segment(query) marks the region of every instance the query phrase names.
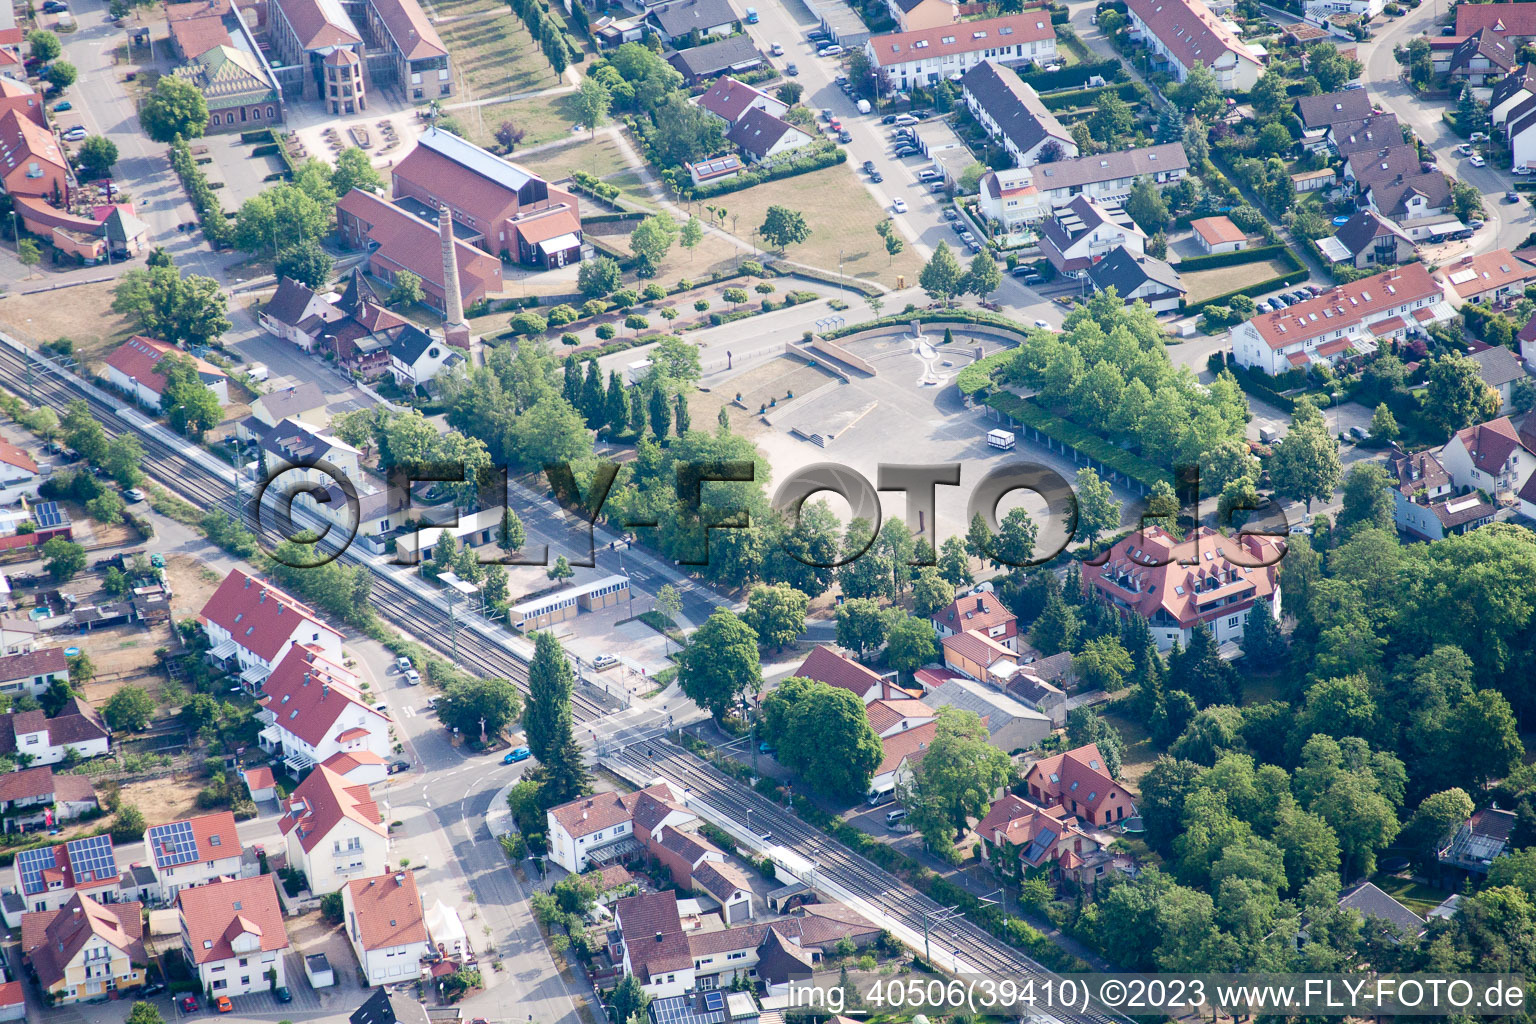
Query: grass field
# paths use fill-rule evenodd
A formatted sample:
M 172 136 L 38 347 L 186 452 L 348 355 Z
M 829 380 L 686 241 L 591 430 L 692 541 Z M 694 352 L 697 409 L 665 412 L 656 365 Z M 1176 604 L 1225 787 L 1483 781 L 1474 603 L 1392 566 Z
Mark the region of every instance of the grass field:
M 493 133 L 503 121 L 510 120 L 525 132 L 521 146 L 527 147 L 572 137 L 571 127 L 579 121 L 573 93 L 531 98 L 508 103 L 492 103 L 448 111 L 464 129 L 466 136 L 478 144 L 498 152 Z M 515 151 L 508 159 L 519 161 Z M 551 81 L 546 84 L 551 87 L 555 84 Z
M 628 165 L 617 141 L 610 136 L 590 140 L 583 134 L 568 144 L 548 148 L 520 160 L 514 153 L 512 158 L 522 166 L 552 181 L 559 181 L 578 171 L 589 173 L 619 188 L 626 199 L 647 206 L 652 205 L 640 171 Z
M 894 286 L 897 275 L 905 274 L 908 285 L 914 283 L 923 263 L 908 245 L 892 262 L 874 228 L 887 215 L 864 188 L 853 179 L 848 165 L 840 165 L 759 185 L 712 200 L 713 205 L 724 206 L 736 220 L 738 236 L 750 239 L 750 231 L 762 223 L 770 206 L 778 205 L 802 212 L 812 233 L 805 243 L 789 247 L 786 258 L 836 272 L 841 249 L 844 274 Z
M 1180 274 L 1188 291 L 1186 302 L 1191 304 L 1289 273 L 1293 268 L 1280 260 L 1272 259 Z
M 1378 887 L 1421 916 L 1441 903 L 1452 894 L 1449 890 L 1445 890 L 1379 871 L 1371 880 Z
M 562 84 L 524 25 L 505 4 L 492 0 L 439 0 L 435 5 L 437 31 L 452 54 L 456 75 L 457 94 L 446 102 L 450 104 L 509 96 L 553 88 Z M 523 143 L 531 145 L 557 137 L 573 121 L 554 103 L 542 98 L 449 111 L 483 145 L 502 120 L 512 120 L 527 132 Z
M 11 329 L 30 341 L 49 342 L 61 337 L 69 337 L 74 341 L 77 357 L 87 363 L 98 361 L 135 332 L 134 324 L 125 317 L 111 311 L 114 282 L 107 281 L 73 287 L 66 290 L 25 295 L 11 294 L 0 303 L 0 314 Z M 48 283 L 42 274 L 32 280 L 20 282 L 19 287 L 40 287 Z

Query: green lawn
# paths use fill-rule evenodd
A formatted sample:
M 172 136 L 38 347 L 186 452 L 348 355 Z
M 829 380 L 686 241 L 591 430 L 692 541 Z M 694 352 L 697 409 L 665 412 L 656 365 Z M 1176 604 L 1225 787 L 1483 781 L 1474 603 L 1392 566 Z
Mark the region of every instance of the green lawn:
M 527 29 L 506 4 L 495 0 L 438 0 L 434 9 L 439 20 L 434 25 L 451 53 L 459 90 L 454 102 L 522 93 L 548 88 L 561 84 Z
M 1414 911 L 1422 916 L 1452 895 L 1452 891 L 1414 882 L 1407 879 L 1379 872 L 1370 879 L 1378 887 Z
M 573 136 L 570 128 L 579 121 L 573 93 L 451 110 L 450 114 L 459 121 L 470 139 L 480 145 L 496 150 L 494 133 L 503 120 L 510 120 L 525 132 L 521 147 L 529 147 Z M 555 85 L 551 80 L 546 80 L 546 88 Z M 518 160 L 514 152 L 509 159 Z
M 649 195 L 639 170 L 628 166 L 617 142 L 611 136 L 591 140 L 583 133 L 568 144 L 545 149 L 522 158 L 512 156 L 519 164 L 551 181 L 557 181 L 569 177 L 575 170 L 590 173 L 619 188 L 625 198 L 649 206 Z
M 1289 273 L 1293 268 L 1278 259 L 1271 259 L 1180 274 L 1189 291 L 1185 300 L 1190 306 L 1211 297 L 1228 293 L 1248 285 L 1255 284 Z

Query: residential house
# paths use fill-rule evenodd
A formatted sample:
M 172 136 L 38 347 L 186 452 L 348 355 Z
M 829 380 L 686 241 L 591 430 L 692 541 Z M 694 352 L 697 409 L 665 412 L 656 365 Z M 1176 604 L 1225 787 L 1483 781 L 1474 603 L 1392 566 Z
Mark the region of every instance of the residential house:
M 728 0 L 671 0 L 646 8 L 646 19 L 654 26 L 663 39 L 670 42 L 688 39 L 700 39 L 710 36 L 730 37 L 739 27 L 739 16 Z
M 1536 456 L 1524 447 L 1508 417 L 1499 418 L 1458 431 L 1440 451 L 1439 457 L 1454 487 L 1463 490 L 1479 490 L 1493 496 L 1521 491 L 1536 468 Z
M 1220 215 L 1195 219 L 1189 222 L 1202 251 L 1208 254 L 1234 252 L 1249 248 L 1248 233 L 1237 227 L 1227 216 Z
M 1483 10 L 1462 9 L 1460 4 L 1456 9 L 1456 36 L 1469 36 L 1485 28 L 1504 38 L 1515 47 L 1536 40 L 1536 2 L 1516 2 L 1489 7 Z
M 1087 269 L 1087 276 L 1097 291 L 1114 288 L 1125 303 L 1144 302 L 1156 313 L 1172 312 L 1179 309 L 1188 290 L 1178 273 L 1166 262 L 1144 254 L 1134 254 L 1122 244 Z
M 241 876 L 243 848 L 232 811 L 221 811 L 150 827 L 145 831 L 144 840 L 150 870 L 155 880 L 156 898 L 165 902 L 173 901 L 180 890 Z
M 816 139 L 810 133 L 759 108 L 751 108 L 726 133 L 727 140 L 739 149 L 750 163 L 760 164 L 770 163 L 783 156 L 813 143 Z
M 105 375 L 109 384 L 127 394 L 142 405 L 159 410 L 167 382 L 158 367 L 169 356 L 191 361 L 204 385 L 217 397 L 221 405 L 229 403 L 228 375 L 219 368 L 164 341 L 136 335 L 105 356 Z
M 1011 754 L 1032 747 L 1051 733 L 1054 727 L 1046 714 L 1028 707 L 997 689 L 969 679 L 954 679 L 924 696 L 923 703 L 934 709 L 952 707 L 977 714 L 986 724 L 992 746 Z
M 735 125 L 751 110 L 758 109 L 776 118 L 782 118 L 788 111 L 788 105 L 768 94 L 727 75 L 716 80 L 708 90 L 696 99 L 697 105 L 722 120 L 728 125 Z
M 902 33 L 941 27 L 958 23 L 961 19 L 959 4 L 953 0 L 887 0 L 888 10 Z
M 302 781 L 289 798 L 278 827 L 285 837 L 289 864 L 304 871 L 312 893 L 318 896 L 337 891 L 353 878 L 376 876 L 384 872 L 388 844 L 387 833 L 378 805 L 369 794 L 367 786 L 352 784 L 325 766 L 320 764 Z
M 189 963 L 195 964 L 200 988 L 214 997 L 245 995 L 287 985 L 285 958 L 290 946 L 285 927 L 274 874 L 260 874 L 252 877 L 219 881 L 180 890 L 177 897 L 183 951 Z
M 951 603 L 933 613 L 930 618 L 940 639 L 966 631 L 978 631 L 1012 651 L 1019 651 L 1020 641 L 1016 617 L 1005 607 L 994 592 L 978 590 L 955 598 Z
M 888 677 L 882 676 L 850 657 L 839 653 L 831 647 L 819 645 L 813 649 L 795 672 L 796 676 L 815 680 L 852 692 L 867 705 L 878 698 L 902 695 Z
M 368 985 L 389 985 L 411 980 L 419 975 L 421 959 L 434 952 L 429 937 L 415 873 L 402 869 L 396 873 L 352 880 L 342 890 L 344 927 Z
M 1354 16 L 1360 18 L 1363 23 L 1369 21 L 1384 11 L 1387 0 L 1304 0 L 1303 11 L 1306 17 L 1315 22 L 1324 23 L 1337 16 Z
M 877 699 L 865 707 L 866 716 L 877 737 L 884 739 L 930 721 L 935 717 L 934 710 L 922 701 L 914 698 Z
M 1504 125 L 1514 110 L 1530 99 L 1536 98 L 1536 64 L 1528 63 L 1514 73 L 1508 75 L 1493 86 L 1489 102 L 1488 115 L 1491 123 L 1495 128 Z
M 1057 55 L 1057 40 L 1048 12 L 1040 8 L 1018 13 L 870 37 L 864 45 L 870 62 L 890 90 L 905 93 L 916 87 L 927 88 L 942 80 L 965 74 L 970 67 L 987 60 L 1017 63 L 1028 61 L 1042 65 L 1053 62 Z
M 1232 349 L 1238 364 L 1275 375 L 1316 362 L 1336 362 L 1350 352 L 1365 354 L 1375 351 L 1386 340 L 1399 340 L 1426 329 L 1427 325 L 1452 318 L 1454 311 L 1445 298 L 1443 286 L 1434 280 L 1422 264 L 1411 263 L 1325 291 L 1320 295 L 1277 312 L 1261 314 L 1231 330 Z
M 744 982 L 761 981 L 772 995 L 785 993 L 790 982 L 807 980 L 824 952 L 845 939 L 859 949 L 879 939 L 879 930 L 854 912 L 840 905 L 815 904 L 805 907 L 799 915 L 764 923 L 742 925 L 719 930 L 700 930 L 687 933 L 688 949 L 694 960 L 695 985 L 699 991 L 723 990 Z
M 1325 147 L 1328 131 L 1334 124 L 1365 119 L 1372 115 L 1372 103 L 1366 90 L 1344 90 L 1338 92 L 1296 97 L 1295 110 L 1303 126 L 1303 146 L 1310 151 Z
M 1439 540 L 1449 535 L 1463 533 L 1491 522 L 1495 511 L 1494 506 L 1474 493 L 1455 495 L 1448 474 L 1432 452 L 1407 453 L 1395 450 L 1388 456 L 1387 469 L 1391 479 L 1388 485 L 1394 505 L 1394 521 L 1399 531 L 1411 537 L 1424 540 Z
M 36 698 L 41 697 L 55 682 L 68 679 L 68 663 L 62 647 L 52 647 L 6 655 L 0 658 L 0 694 L 8 697 L 24 694 Z
M 1510 838 L 1516 824 L 1516 814 L 1490 806 L 1476 811 L 1437 852 L 1437 859 L 1442 866 L 1471 874 L 1486 875 L 1493 861 L 1510 850 Z
M 1013 69 L 991 60 L 983 60 L 966 72 L 960 83 L 966 106 L 990 137 L 999 139 L 1018 167 L 1032 166 L 1044 158 L 1048 161 L 1079 156 L 1078 148 L 1071 134 L 1045 105 L 1034 88 L 1023 80 Z
M 1447 64 L 1453 90 L 1458 89 L 1458 83 L 1476 88 L 1490 86 L 1505 77 L 1516 65 L 1515 48 L 1503 37 L 1488 29 L 1481 29 L 1465 38 L 1453 51 Z
M 39 124 L 26 112 L 12 108 L 0 112 L 0 189 L 14 197 L 32 197 L 55 204 L 63 204 L 69 195 L 71 178 L 68 162 L 53 134 Z
M 279 87 L 259 55 L 236 47 L 232 43 L 213 46 L 173 70 L 176 76 L 190 84 L 203 96 L 209 111 L 208 130 L 214 133 L 243 131 L 280 124 L 282 108 Z
M 405 270 L 420 278 L 425 303 L 439 313 L 446 313 L 447 304 L 441 239 L 435 213 L 418 204 L 418 213 L 401 200 L 393 202 L 356 188 L 337 201 L 337 232 L 343 244 L 352 250 L 367 251 L 370 274 L 392 284 L 397 274 Z M 456 237 L 455 250 L 461 304 L 465 309 L 504 289 L 500 261 L 493 255 Z M 430 213 L 434 219 L 428 220 L 421 213 Z
M 237 433 L 246 441 L 260 441 L 270 429 L 285 421 L 290 421 L 312 431 L 322 431 L 329 425 L 330 417 L 326 410 L 327 398 L 318 385 L 311 381 L 300 382 L 259 396 L 250 403 L 251 416 L 237 425 Z
M 551 860 L 571 873 L 580 873 L 595 864 L 600 865 L 640 851 L 643 836 L 669 826 L 679 826 L 695 821 L 697 817 L 682 806 L 681 798 L 663 781 L 634 793 L 607 792 L 579 799 L 550 809 L 547 813 L 547 833 Z
M 382 759 L 390 754 L 389 718 L 363 698 L 360 679 L 337 660 L 310 645 L 295 645 L 286 654 L 263 684 L 257 717 L 265 726 L 257 739 L 264 750 L 281 757 L 293 772 L 302 772 L 336 754 L 365 752 Z
M 26 450 L 8 441 L 0 439 L 0 505 L 13 505 L 24 497 L 35 499 L 39 478 L 39 466 Z
M 128 993 L 144 984 L 148 959 L 143 942 L 142 905 L 137 903 L 102 904 L 83 893 L 74 894 L 58 908 L 28 913 L 21 917 L 21 954 L 35 975 L 39 988 L 52 1006 L 98 1001 Z
M 1418 239 L 1434 236 L 1461 228 L 1459 222 L 1449 213 L 1452 203 L 1449 181 L 1439 170 L 1395 178 L 1372 185 L 1365 194 L 1370 208 L 1397 222 L 1411 238 Z
M 17 891 L 30 912 L 55 911 L 66 905 L 77 893 L 104 903 L 116 902 L 119 873 L 110 836 L 101 835 L 72 840 L 61 845 L 23 850 L 17 854 L 14 864 Z
M 1033 665 L 1023 665 L 1006 681 L 1004 692 L 1026 706 L 1046 715 L 1054 728 L 1064 727 L 1068 708 L 1066 693 L 1061 687 L 1036 674 Z M 1070 661 L 1071 654 L 1064 654 Z
M 279 280 L 277 288 L 258 314 L 258 322 L 269 333 L 295 344 L 306 351 L 312 350 L 324 323 L 343 320 L 347 315 L 335 306 L 335 296 L 319 291 L 283 275 Z
M 1375 186 L 1422 174 L 1420 156 L 1416 146 L 1399 143 L 1387 143 L 1378 147 L 1357 149 L 1349 153 L 1345 160 L 1343 174 L 1345 182 L 1355 186 L 1362 194 Z
M 71 820 L 91 811 L 99 810 L 100 805 L 89 778 L 81 775 L 55 775 L 50 767 L 40 766 L 0 774 L 0 816 L 6 832 L 38 826 L 50 827 L 59 822 Z
M 445 370 L 464 361 L 463 354 L 447 343 L 442 336 L 408 324 L 397 333 L 389 344 L 390 372 L 398 386 L 408 391 L 430 383 Z
M 1351 887 L 1342 894 L 1338 902 L 1339 908 L 1356 912 L 1367 921 L 1374 920 L 1391 925 L 1406 938 L 1416 938 L 1424 933 L 1426 920 L 1369 881 Z
M 685 82 L 691 85 L 729 73 L 741 73 L 760 67 L 766 62 L 749 35 L 741 34 L 676 52 L 667 57 L 668 62 L 684 76 Z
M 867 800 L 872 806 L 893 799 L 897 785 L 910 779 L 913 767 L 920 760 L 935 737 L 937 724 L 935 720 L 920 724 L 882 739 L 883 755 L 871 778 Z
M 6 77 L 0 77 L 0 112 L 10 111 L 14 110 L 44 129 L 48 128 L 43 99 L 32 86 L 25 82 Z
M 1241 640 L 1251 608 L 1260 603 L 1278 620 L 1282 612 L 1277 566 L 1285 550 L 1274 537 L 1249 533 L 1226 538 L 1210 527 L 1200 527 L 1181 541 L 1157 526 L 1134 532 L 1112 546 L 1103 564 L 1083 566 L 1084 591 L 1106 601 L 1120 613 L 1136 612 L 1147 620 L 1159 650 L 1167 651 L 1176 642 L 1187 647 L 1194 626 L 1204 623 L 1219 644 Z
M 354 267 L 340 296 L 330 293 L 318 293 L 297 282 L 282 284 L 259 316 L 268 332 L 293 342 L 306 351 L 330 353 L 341 367 L 365 378 L 372 378 L 387 373 L 390 365 L 389 346 L 396 334 L 415 326 L 410 321 L 387 310 L 359 267 Z
M 695 971 L 693 955 L 678 913 L 676 893 L 670 890 L 627 897 L 616 902 L 613 907 L 614 919 L 619 941 L 611 952 L 626 974 L 635 976 L 647 994 L 655 998 L 680 995 L 694 987 Z
M 1143 255 L 1146 236 L 1120 205 L 1104 204 L 1082 195 L 1057 208 L 1040 228 L 1040 247 L 1059 275 L 1074 278 L 1084 277 L 1090 267 L 1119 247 L 1124 247 L 1134 255 Z
M 1410 261 L 1416 256 L 1416 243 L 1400 228 L 1371 209 L 1365 209 L 1356 213 L 1330 237 L 1318 241 L 1319 249 L 1333 263 L 1348 262 L 1359 269 L 1374 266 L 1390 266 Z
M 449 52 L 417 0 L 364 0 L 365 26 L 375 46 L 370 49 L 369 60 L 378 60 L 380 50 L 390 58 L 395 75 L 395 81 L 414 103 L 453 96 L 453 78 Z
M 286 593 L 237 569 L 231 571 L 198 615 L 211 645 L 209 656 L 216 661 L 240 666 L 242 684 L 253 692 L 296 643 L 315 647 L 333 662 L 341 662 L 343 640 L 339 632 L 320 621 L 312 610 Z
M 687 164 L 691 179 L 695 185 L 707 184 L 711 182 L 727 180 L 738 176 L 746 167 L 736 154 L 726 154 Z
M 261 464 L 252 466 L 251 473 L 258 479 L 271 479 L 280 474 L 288 478 L 287 484 L 296 484 L 300 478 L 309 483 L 324 486 L 335 479 L 326 467 L 331 467 L 345 479 L 355 481 L 364 479 L 359 467 L 362 452 L 332 435 L 324 433 L 297 420 L 285 419 L 265 431 L 258 440 L 258 451 Z M 283 472 L 290 467 L 294 472 Z
M 390 171 L 394 197 L 412 199 L 432 213 L 447 205 L 454 224 L 455 237 L 467 246 L 528 266 L 552 268 L 581 260 L 582 238 L 579 204 L 572 193 L 553 187 L 543 178 L 453 134 L 434 127 L 421 135 L 416 146 Z M 441 278 L 441 243 L 434 238 L 430 255 L 437 261 Z M 461 247 L 459 261 L 461 278 L 465 271 L 465 255 Z M 492 290 L 501 290 L 498 277 Z
M 81 760 L 108 754 L 110 746 L 110 733 L 94 708 L 72 695 L 66 701 L 56 716 L 48 718 L 43 711 L 8 712 L 0 716 L 0 754 L 16 757 L 26 756 L 28 765 L 50 765 L 60 763 L 72 754 Z
M 1508 406 L 1511 399 L 1512 389 L 1515 382 L 1527 379 L 1527 373 L 1519 358 L 1504 346 L 1493 346 L 1469 352 L 1469 357 L 1477 364 L 1481 381 L 1499 394 L 1500 402 L 1498 412 L 1502 413 Z
M 1044 807 L 1061 807 L 1093 826 L 1106 826 L 1136 815 L 1134 799 L 1129 792 L 1109 775 L 1096 744 L 1089 744 L 1039 760 L 1029 769 L 1024 779 L 1030 798 Z
M 727 926 L 750 920 L 753 915 L 753 891 L 750 879 L 739 867 L 727 861 L 705 860 L 692 873 L 693 888 L 708 893 L 720 906 L 720 913 Z
M 630 17 L 620 18 L 604 15 L 590 21 L 593 37 L 600 49 L 610 49 L 615 48 L 627 42 L 637 42 L 643 39 L 648 30 L 639 17 Z
M 1082 828 L 1082 823 L 1062 806 L 1042 807 L 1005 792 L 991 806 L 974 831 L 981 839 L 981 859 L 1003 878 L 1020 879 L 1043 874 L 1052 878 L 1069 878 L 1089 883 L 1109 870 L 1130 867 L 1128 857 L 1123 864 Z
M 1294 173 L 1290 175 L 1294 190 L 1299 194 L 1321 191 L 1334 187 L 1336 180 L 1336 175 L 1332 167 L 1325 167 L 1317 170 Z
M 1233 26 L 1222 21 L 1200 0 L 1129 0 L 1128 11 L 1132 38 L 1143 40 L 1154 55 L 1154 66 L 1165 63 L 1168 73 L 1178 82 L 1183 82 L 1194 65 L 1202 64 L 1212 72 L 1224 91 L 1249 92 L 1263 72 L 1262 60 L 1239 37 Z
M 388 773 L 388 763 L 378 755 L 366 750 L 340 751 L 320 762 L 350 784 L 375 785 L 386 780 Z
M 283 66 L 296 66 L 308 69 L 302 80 L 303 97 L 310 100 L 326 98 L 324 83 L 328 57 L 346 50 L 356 61 L 348 60 L 348 66 L 358 71 L 366 54 L 360 31 L 342 3 L 337 0 L 267 0 L 266 35 L 276 58 L 273 63 Z M 341 113 L 366 109 L 367 103 L 363 78 L 359 75 L 350 79 L 354 93 L 345 100 L 352 108 L 341 107 L 330 112 Z
M 1433 274 L 1436 280 L 1447 287 L 1447 299 L 1456 305 L 1467 303 L 1495 305 L 1523 297 L 1526 286 L 1536 280 L 1536 266 L 1511 254 L 1508 249 L 1501 248 L 1484 253 L 1465 255 L 1442 266 Z
M 1373 114 L 1353 120 L 1335 122 L 1328 127 L 1326 138 L 1327 147 L 1342 159 L 1346 159 L 1354 152 L 1404 144 L 1402 129 L 1395 115 L 1389 113 Z
M 1079 157 L 1008 170 L 987 172 L 980 182 L 979 206 L 983 214 L 1009 231 L 1017 231 L 1043 220 L 1057 207 L 1067 204 L 1080 195 L 1105 203 L 1119 203 L 1129 196 L 1137 179 L 1144 176 L 1157 185 L 1171 184 L 1184 177 L 1190 166 L 1181 142 L 1123 151 Z
M 1019 654 L 978 630 L 964 632 L 943 638 L 940 643 L 945 666 L 971 679 L 1002 682 L 1016 671 L 1019 661 Z

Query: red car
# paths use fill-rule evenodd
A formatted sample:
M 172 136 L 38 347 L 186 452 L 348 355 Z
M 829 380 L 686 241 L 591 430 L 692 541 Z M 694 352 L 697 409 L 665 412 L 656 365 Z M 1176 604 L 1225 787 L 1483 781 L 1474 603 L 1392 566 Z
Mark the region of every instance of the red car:
M 197 1012 L 201 1009 L 196 995 L 187 995 L 180 1000 L 179 1005 L 182 1012 L 188 1014 Z

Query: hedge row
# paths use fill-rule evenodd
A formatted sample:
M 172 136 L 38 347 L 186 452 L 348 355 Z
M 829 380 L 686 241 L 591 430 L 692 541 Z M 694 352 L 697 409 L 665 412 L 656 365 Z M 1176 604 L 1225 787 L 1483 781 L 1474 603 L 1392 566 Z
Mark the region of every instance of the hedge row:
M 1053 71 L 1043 71 L 1040 66 L 1032 63 L 1025 69 L 1019 70 L 1020 76 L 1041 94 L 1058 89 L 1078 89 L 1086 86 L 1089 80 L 1096 75 L 1102 77 L 1108 82 L 1119 82 L 1125 80 L 1126 75 L 1122 61 L 1108 60 L 1095 63 L 1079 64 Z
M 1282 251 L 1272 253 L 1272 257 L 1281 259 L 1293 268 L 1287 273 L 1206 299 L 1192 305 L 1181 303 L 1182 311 L 1188 315 L 1195 315 L 1212 305 L 1224 305 L 1237 295 L 1254 296 L 1306 280 L 1311 273 L 1292 249 L 1284 245 L 1273 247 Z
M 603 223 L 612 223 L 643 220 L 648 215 L 641 211 L 620 211 L 618 212 L 607 212 L 592 214 L 584 214 L 581 219 L 584 224 Z
M 985 403 L 1007 416 L 1077 450 L 1081 454 L 1149 487 L 1158 481 L 1172 482 L 1168 471 L 1123 449 L 1089 430 L 1047 411 L 1032 401 L 1005 392 L 990 396 Z
M 1135 104 L 1150 101 L 1150 93 L 1146 87 L 1136 81 L 1093 88 L 1048 94 L 1040 97 L 1047 109 L 1054 111 L 1066 109 L 1096 106 L 1100 96 L 1112 90 L 1128 103 Z
M 171 163 L 190 199 L 207 240 L 216 247 L 229 244 L 232 239 L 233 228 L 206 177 L 194 158 L 187 142 L 178 137 L 172 144 L 170 150 Z
M 991 385 L 994 372 L 1010 363 L 1017 354 L 1017 349 L 1003 349 L 980 360 L 974 361 L 959 372 L 956 377 L 956 384 L 962 394 L 970 396 Z
M 847 160 L 846 150 L 838 146 L 829 146 L 818 150 L 810 156 L 784 161 L 742 172 L 733 178 L 703 185 L 681 186 L 678 191 L 684 199 L 693 200 L 705 199 L 742 190 L 760 184 L 822 169 L 843 163 Z
M 844 287 L 863 296 L 867 296 L 883 294 L 883 290 L 877 285 L 854 278 L 840 276 L 835 273 L 806 266 L 795 266 L 781 271 L 783 275 Z
M 1275 244 L 1230 252 L 1210 254 L 1186 258 L 1177 263 L 1177 269 L 1182 273 L 1263 261 L 1280 255 L 1282 251 L 1291 252 L 1285 244 Z

